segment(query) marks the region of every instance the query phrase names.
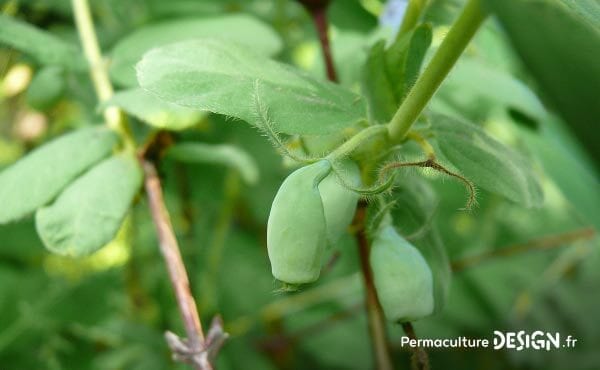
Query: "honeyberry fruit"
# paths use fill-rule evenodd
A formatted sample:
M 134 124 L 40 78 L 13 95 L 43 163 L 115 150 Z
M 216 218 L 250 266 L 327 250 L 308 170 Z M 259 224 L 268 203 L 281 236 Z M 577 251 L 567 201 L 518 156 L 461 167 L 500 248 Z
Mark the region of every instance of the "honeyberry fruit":
M 426 261 L 419 251 L 405 239 L 397 233 L 393 226 L 385 226 L 380 230 L 373 243 L 370 255 L 370 263 L 372 270 L 375 287 L 382 307 L 386 317 L 389 321 L 400 322 L 413 321 L 432 314 L 434 309 L 433 279 L 431 271 Z
M 347 229 L 352 221 L 356 208 L 359 197 L 357 193 L 348 189 L 342 185 L 338 176 L 331 172 L 319 185 L 319 190 L 323 204 L 327 228 L 327 239 L 329 244 L 335 244 Z M 345 182 L 354 187 L 359 187 L 361 184 L 360 172 L 356 163 L 350 160 L 343 160 L 338 165 L 338 170 L 343 177 Z
M 327 241 L 327 230 L 324 210 L 318 186 L 320 181 L 331 171 L 331 165 L 329 161 L 323 160 L 296 170 L 285 179 L 274 198 L 267 225 L 267 247 L 273 275 L 276 279 L 289 284 L 301 284 L 313 282 L 319 278 L 323 254 Z

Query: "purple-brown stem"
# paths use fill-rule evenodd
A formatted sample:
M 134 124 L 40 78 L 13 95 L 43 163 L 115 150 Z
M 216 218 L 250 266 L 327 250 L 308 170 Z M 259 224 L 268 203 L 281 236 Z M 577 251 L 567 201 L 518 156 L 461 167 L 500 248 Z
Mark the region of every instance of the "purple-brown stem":
M 338 82 L 336 70 L 334 65 L 333 58 L 329 41 L 328 30 L 328 24 L 326 10 L 325 8 L 319 10 L 312 13 L 313 20 L 318 33 L 326 69 L 327 77 L 330 81 L 334 82 Z
M 379 303 L 373 280 L 369 259 L 370 244 L 366 234 L 366 219 L 367 203 L 360 201 L 353 220 L 353 227 L 359 250 L 361 269 L 365 286 L 365 301 L 368 319 L 369 330 L 376 361 L 376 368 L 380 370 L 392 370 L 393 367 L 389 351 L 385 328 L 385 322 L 382 310 Z M 326 14 L 327 8 L 329 4 L 329 0 L 299 0 L 309 12 L 313 19 L 318 34 L 326 69 L 328 79 L 333 82 L 338 82 L 336 70 L 333 61 L 328 34 L 328 22 Z
M 338 82 L 337 75 L 330 46 L 328 32 L 328 27 L 327 10 L 330 0 L 298 0 L 305 7 L 312 17 L 316 30 L 318 34 L 328 79 L 333 82 Z
M 369 330 L 376 361 L 376 368 L 379 370 L 392 370 L 393 366 L 389 352 L 389 348 L 386 333 L 384 316 L 376 293 L 369 261 L 370 244 L 366 232 L 366 218 L 367 206 L 366 202 L 361 201 L 358 205 L 353 222 L 353 230 L 355 230 L 355 236 L 359 250 L 361 269 L 365 286 L 365 301 L 368 319 Z M 308 11 L 313 19 L 319 38 L 328 79 L 333 82 L 338 82 L 337 75 L 330 47 L 328 33 L 328 23 L 326 11 L 330 1 L 328 0 L 299 0 Z
M 426 351 L 422 348 L 417 346 L 413 348 L 412 352 L 411 361 L 411 367 L 415 370 L 429 370 L 429 359 Z M 417 340 L 417 336 L 411 323 L 410 322 L 402 323 L 402 327 L 406 335 L 412 340 Z
M 376 368 L 379 370 L 389 370 L 393 369 L 391 358 L 389 352 L 388 344 L 386 335 L 384 315 L 378 299 L 374 283 L 373 276 L 369 261 L 370 247 L 366 231 L 366 222 L 367 202 L 360 201 L 357 208 L 353 223 L 354 228 L 359 250 L 360 263 L 365 289 L 365 300 L 370 334 L 376 361 Z

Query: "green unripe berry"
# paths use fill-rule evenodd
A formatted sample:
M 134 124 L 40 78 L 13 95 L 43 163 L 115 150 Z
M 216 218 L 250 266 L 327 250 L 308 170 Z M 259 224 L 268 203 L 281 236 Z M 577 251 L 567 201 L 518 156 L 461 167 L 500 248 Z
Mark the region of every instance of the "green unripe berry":
M 324 211 L 318 187 L 319 183 L 331 170 L 331 165 L 329 161 L 323 160 L 296 170 L 285 179 L 277 193 L 273 202 L 267 225 L 267 246 L 269 258 L 271 263 L 273 276 L 279 280 L 291 284 L 300 284 L 313 282 L 319 277 L 322 263 L 322 256 L 326 245 L 327 231 Z
M 337 176 L 332 171 L 319 185 L 319 190 L 323 204 L 327 228 L 327 239 L 330 245 L 336 243 L 347 229 L 353 219 L 359 197 L 359 195 L 343 186 Z M 361 184 L 360 172 L 358 167 L 355 162 L 349 160 L 345 160 L 339 163 L 339 171 L 344 178 L 345 182 L 354 187 L 359 187 Z
M 433 279 L 431 271 L 426 261 L 417 249 L 397 233 L 393 227 L 387 226 L 380 230 L 373 243 L 370 255 L 370 264 L 372 269 L 375 287 L 382 307 L 386 317 L 390 320 L 396 322 L 403 322 L 416 320 L 432 314 L 434 309 Z
M 323 252 L 327 244 L 334 244 L 345 231 L 352 221 L 359 195 L 343 186 L 339 176 L 332 171 L 330 160 L 322 160 L 316 163 L 300 168 L 288 176 L 281 186 L 273 202 L 267 226 L 267 244 L 273 275 L 286 284 L 301 284 L 315 281 L 320 273 Z M 345 183 L 358 187 L 360 183 L 360 173 L 357 165 L 349 160 L 343 160 L 335 167 Z

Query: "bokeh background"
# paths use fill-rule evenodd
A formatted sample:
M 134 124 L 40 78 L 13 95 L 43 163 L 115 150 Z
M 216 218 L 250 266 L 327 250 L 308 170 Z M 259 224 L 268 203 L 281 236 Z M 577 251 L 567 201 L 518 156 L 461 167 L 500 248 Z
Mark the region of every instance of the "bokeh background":
M 600 222 L 598 167 L 569 126 L 556 116 L 495 20 L 489 20 L 431 103 L 441 109 L 456 111 L 482 126 L 494 137 L 528 155 L 543 178 L 545 202 L 541 209 L 526 209 L 482 190 L 478 195 L 478 207 L 470 212 L 461 211 L 466 195 L 460 184 L 417 171 L 406 176 L 430 183 L 436 191 L 428 201 L 435 204 L 434 221 L 455 268 L 448 305 L 441 314 L 414 323 L 419 338 L 451 338 L 459 336 L 491 339 L 493 331 L 539 330 L 571 335 L 579 340 L 575 349 L 510 351 L 429 349 L 431 369 L 600 369 L 600 257 L 595 229 Z M 194 129 L 176 135 L 179 139 L 238 145 L 252 155 L 260 168 L 260 183 L 246 186 L 235 169 L 214 165 L 193 165 L 164 161 L 160 169 L 171 215 L 205 326 L 213 314 L 220 313 L 231 336 L 218 358 L 218 369 L 370 369 L 373 363 L 363 304 L 363 291 L 355 243 L 349 235 L 329 252 L 340 257 L 318 283 L 293 294 L 282 294 L 271 275 L 266 252 L 265 228 L 271 202 L 283 178 L 291 171 L 265 138 L 248 125 L 212 115 L 196 114 Z M 0 227 L 0 370 L 45 369 L 185 369 L 172 361 L 162 335 L 166 329 L 184 333 L 145 200 L 140 196 L 119 237 L 96 254 L 78 261 L 50 254 L 39 241 L 32 219 Z M 87 72 L 49 68 L 15 49 L 0 43 L 0 168 L 7 166 L 38 145 L 66 131 L 100 122 L 94 93 Z M 126 36 L 157 23 L 190 18 L 216 18 L 232 14 L 246 14 L 265 22 L 282 40 L 276 58 L 324 77 L 319 44 L 311 19 L 299 3 L 285 0 L 230 1 L 226 0 L 96 0 L 91 2 L 102 48 L 109 58 L 128 58 L 132 46 L 122 46 Z M 341 82 L 357 90 L 368 47 L 381 33 L 392 32 L 401 19 L 402 1 L 334 0 L 329 11 L 332 48 Z M 3 14 L 21 19 L 75 45 L 79 45 L 68 0 L 16 0 L 0 2 Z M 434 48 L 439 43 L 463 3 L 458 0 L 434 0 L 425 17 L 434 27 Z M 401 327 L 389 324 L 388 331 L 396 368 L 408 368 L 410 352 L 400 346 Z M 118 88 L 128 80 L 113 66 L 110 74 Z M 149 128 L 134 119 L 133 126 L 140 138 Z M 465 258 L 487 253 L 488 257 L 465 265 Z

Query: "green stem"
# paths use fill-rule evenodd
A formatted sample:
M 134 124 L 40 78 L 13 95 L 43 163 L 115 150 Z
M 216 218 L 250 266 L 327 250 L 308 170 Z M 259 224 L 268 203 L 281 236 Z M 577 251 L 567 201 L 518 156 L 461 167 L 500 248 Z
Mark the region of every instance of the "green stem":
M 388 125 L 389 136 L 395 143 L 402 140 L 436 91 L 485 19 L 486 15 L 481 8 L 480 0 L 469 0 L 459 17 L 453 25 L 433 57 L 391 120 Z
M 98 42 L 90 9 L 89 4 L 87 0 L 72 0 L 73 11 L 78 34 L 84 51 L 85 56 L 89 64 L 92 80 L 98 99 L 101 103 L 106 101 L 112 97 L 113 93 L 113 88 L 108 75 L 105 62 L 102 57 Z M 134 147 L 134 142 L 126 123 L 123 115 L 119 108 L 115 107 L 106 107 L 103 112 L 107 126 L 119 133 L 124 143 L 126 149 L 133 151 Z
M 411 139 L 417 143 L 421 148 L 426 155 L 427 157 L 431 159 L 436 157 L 435 150 L 432 146 L 423 136 L 418 133 L 414 131 L 409 131 L 406 135 L 407 138 Z
M 405 12 L 400 28 L 396 36 L 396 40 L 400 40 L 404 36 L 413 29 L 414 29 L 418 22 L 423 10 L 424 10 L 427 0 L 410 0 Z
M 370 126 L 362 130 L 353 136 L 337 148 L 326 157 L 333 160 L 334 160 L 348 155 L 362 144 L 376 136 L 384 134 L 387 130 L 387 127 L 384 125 L 373 125 L 375 126 Z

